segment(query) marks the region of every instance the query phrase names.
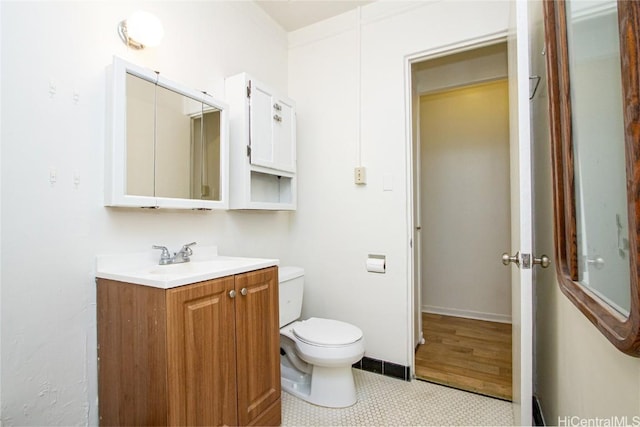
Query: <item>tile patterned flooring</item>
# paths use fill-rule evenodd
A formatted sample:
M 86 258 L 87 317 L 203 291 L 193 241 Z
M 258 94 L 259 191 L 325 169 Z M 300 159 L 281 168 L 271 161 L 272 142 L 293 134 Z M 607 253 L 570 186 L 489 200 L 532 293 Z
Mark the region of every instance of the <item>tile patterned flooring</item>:
M 365 371 L 353 369 L 359 401 L 350 408 L 339 409 L 323 408 L 310 404 L 283 392 L 283 409 L 282 426 L 421 426 L 436 425 L 440 426 L 513 425 L 512 403 L 417 380 L 408 382 Z

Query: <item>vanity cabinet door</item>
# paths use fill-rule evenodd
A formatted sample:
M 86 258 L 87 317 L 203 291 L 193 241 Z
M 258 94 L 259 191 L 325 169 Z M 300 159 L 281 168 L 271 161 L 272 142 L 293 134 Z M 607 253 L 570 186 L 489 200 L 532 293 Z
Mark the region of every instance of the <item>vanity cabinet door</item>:
M 166 426 L 168 422 L 167 415 L 167 389 L 166 320 L 165 291 L 161 289 L 120 282 L 107 279 L 97 279 L 97 314 L 99 422 L 100 426 L 142 425 L 147 426 Z
M 169 422 L 170 425 L 237 425 L 236 394 L 236 371 L 235 366 L 236 354 L 234 320 L 234 300 L 228 295 L 234 288 L 234 277 L 228 277 L 172 289 L 167 291 L 167 342 Z
M 281 421 L 280 347 L 279 340 L 278 283 L 277 267 L 235 275 L 236 299 L 237 368 L 238 388 L 238 425 L 279 425 Z

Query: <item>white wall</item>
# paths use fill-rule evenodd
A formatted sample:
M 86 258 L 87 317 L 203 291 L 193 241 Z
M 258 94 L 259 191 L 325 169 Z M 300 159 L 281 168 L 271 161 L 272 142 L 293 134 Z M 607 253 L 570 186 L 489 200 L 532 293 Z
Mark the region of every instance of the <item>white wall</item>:
M 509 100 L 507 79 L 459 88 L 422 96 L 420 107 L 421 168 L 422 308 L 426 312 L 504 322 L 511 322 L 511 273 L 499 261 L 501 253 L 510 247 L 510 223 Z
M 508 2 L 455 1 L 451 2 L 380 2 L 362 7 L 361 37 L 358 37 L 357 10 L 289 34 L 289 95 L 298 102 L 298 125 L 299 209 L 293 221 L 292 261 L 306 268 L 306 279 L 304 315 L 326 316 L 348 321 L 362 328 L 365 335 L 367 356 L 409 366 L 412 357 L 413 339 L 411 332 L 411 280 L 408 264 L 410 253 L 408 179 L 405 83 L 406 56 L 505 31 L 509 6 Z M 364 264 L 368 253 L 387 255 L 387 274 L 366 273 Z M 367 171 L 367 185 L 357 187 L 353 182 L 353 168 L 358 164 L 358 152 Z M 361 39 L 361 73 L 358 74 L 358 39 Z M 393 191 L 383 191 L 384 177 L 393 184 Z M 358 111 L 359 87 L 362 109 Z M 357 145 L 359 132 L 362 146 Z
M 553 252 L 553 225 L 550 142 L 549 137 L 548 104 L 544 56 L 540 54 L 543 47 L 542 2 L 530 2 L 532 41 L 532 74 L 544 77 L 532 104 L 534 180 L 534 208 L 535 252 L 538 256 L 545 253 L 553 258 L 550 269 L 535 269 L 536 302 L 535 323 L 535 393 L 539 399 L 547 425 L 557 425 L 569 418 L 566 425 L 591 422 L 594 426 L 595 418 L 599 416 L 601 425 L 615 417 L 628 417 L 625 422 L 636 425 L 639 419 L 631 417 L 640 415 L 640 359 L 627 356 L 617 350 L 561 292 L 557 283 Z
M 217 244 L 222 254 L 287 258 L 289 223 L 294 214 L 269 212 L 199 212 L 106 208 L 102 207 L 106 96 L 106 69 L 115 54 L 143 66 L 160 70 L 170 79 L 219 96 L 224 87 L 224 77 L 245 70 L 282 91 L 287 87 L 287 35 L 251 2 L 2 2 L 1 7 L 1 85 L 2 89 L 1 238 L 2 255 L 1 358 L 2 421 L 8 425 L 97 424 L 97 388 L 94 262 L 96 254 L 148 250 L 152 244 L 165 244 L 175 249 L 185 242 L 196 241 L 201 245 Z M 128 51 L 116 34 L 117 23 L 139 8 L 155 13 L 165 24 L 165 39 L 160 47 L 143 51 Z M 56 169 L 57 183 L 49 184 L 50 169 Z M 81 177 L 78 188 L 72 183 L 75 172 Z

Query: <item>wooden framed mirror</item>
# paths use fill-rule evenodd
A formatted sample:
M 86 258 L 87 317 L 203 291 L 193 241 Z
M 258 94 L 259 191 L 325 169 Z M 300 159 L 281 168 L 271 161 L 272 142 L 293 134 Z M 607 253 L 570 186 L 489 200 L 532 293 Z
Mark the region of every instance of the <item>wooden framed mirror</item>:
M 585 1 L 544 0 L 544 11 L 554 190 L 554 234 L 558 280 L 562 291 L 599 330 L 622 352 L 636 357 L 640 356 L 640 290 L 638 282 L 640 226 L 640 50 L 640 2 L 607 0 Z

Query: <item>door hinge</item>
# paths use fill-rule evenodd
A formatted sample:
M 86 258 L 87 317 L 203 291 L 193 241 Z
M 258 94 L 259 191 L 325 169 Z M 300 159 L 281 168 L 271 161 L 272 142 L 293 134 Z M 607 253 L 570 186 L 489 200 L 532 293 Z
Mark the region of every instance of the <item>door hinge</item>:
M 251 155 L 251 146 L 249 145 L 247 145 L 247 156 L 250 157 Z
M 251 86 L 250 84 L 246 87 L 247 93 L 247 98 L 250 98 L 251 94 Z

